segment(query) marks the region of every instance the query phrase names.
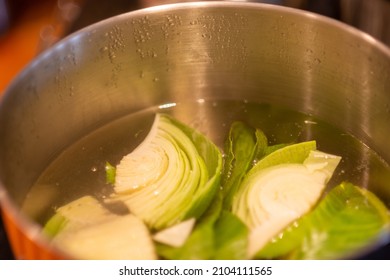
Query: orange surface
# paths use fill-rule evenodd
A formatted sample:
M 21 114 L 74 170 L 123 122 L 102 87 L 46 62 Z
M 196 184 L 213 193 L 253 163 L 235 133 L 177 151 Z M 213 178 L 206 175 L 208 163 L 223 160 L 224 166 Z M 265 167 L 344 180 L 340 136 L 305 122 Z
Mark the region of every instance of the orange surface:
M 0 38 L 0 97 L 13 78 L 34 58 L 37 53 L 40 42 L 40 34 L 44 27 L 50 25 L 53 21 L 56 1 L 34 1 L 37 2 L 21 13 L 18 19 L 5 35 Z
M 4 225 L 7 230 L 7 234 L 10 242 L 15 259 L 30 260 L 47 260 L 64 259 L 54 252 L 49 250 L 49 249 L 38 242 L 32 237 L 27 235 L 23 230 L 20 225 L 15 222 L 17 220 L 12 215 L 12 214 L 5 211 L 0 214 L 2 214 Z

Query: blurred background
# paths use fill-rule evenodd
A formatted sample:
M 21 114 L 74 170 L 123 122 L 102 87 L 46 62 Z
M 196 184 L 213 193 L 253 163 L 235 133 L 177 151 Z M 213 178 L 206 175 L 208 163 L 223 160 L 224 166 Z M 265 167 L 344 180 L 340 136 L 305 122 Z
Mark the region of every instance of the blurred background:
M 36 55 L 70 33 L 105 18 L 129 11 L 156 5 L 181 2 L 193 2 L 189 0 L 78 0 L 0 0 L 0 97 L 10 82 Z M 258 2 L 286 6 L 306 10 L 327 16 L 351 25 L 371 35 L 390 47 L 390 0 L 278 0 L 258 1 L 233 0 L 237 2 Z M 0 259 L 12 259 L 13 257 L 6 238 L 0 216 Z M 388 258 L 389 254 L 384 251 L 390 250 L 390 246 L 388 246 L 366 258 L 373 259 L 379 259 Z

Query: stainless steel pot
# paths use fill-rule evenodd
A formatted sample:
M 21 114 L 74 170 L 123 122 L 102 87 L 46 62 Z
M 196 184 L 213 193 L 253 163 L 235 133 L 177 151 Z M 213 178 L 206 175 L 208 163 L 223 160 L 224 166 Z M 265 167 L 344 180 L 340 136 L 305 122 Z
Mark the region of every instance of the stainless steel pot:
M 64 257 L 58 249 L 50 247 L 40 233 L 40 227 L 19 210 L 29 189 L 48 164 L 66 147 L 84 135 L 117 118 L 152 106 L 192 99 L 235 99 L 273 103 L 310 114 L 335 125 L 354 135 L 377 152 L 385 161 L 390 162 L 390 151 L 388 144 L 390 133 L 390 50 L 370 36 L 334 20 L 298 10 L 270 5 L 227 2 L 204 2 L 162 6 L 128 13 L 97 23 L 71 35 L 40 55 L 10 85 L 0 105 L 0 199 L 4 220 L 15 255 L 19 259 L 58 258 Z M 381 191 L 381 198 L 390 206 L 390 188 Z

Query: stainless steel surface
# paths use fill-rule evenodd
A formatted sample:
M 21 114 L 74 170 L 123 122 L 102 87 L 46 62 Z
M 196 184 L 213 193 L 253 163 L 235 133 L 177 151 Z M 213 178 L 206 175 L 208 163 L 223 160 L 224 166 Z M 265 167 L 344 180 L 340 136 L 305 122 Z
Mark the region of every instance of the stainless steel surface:
M 235 99 L 274 103 L 317 116 L 355 135 L 380 154 L 386 161 L 390 162 L 388 142 L 390 135 L 390 50 L 371 37 L 348 26 L 327 18 L 293 9 L 269 5 L 226 2 L 208 2 L 170 5 L 141 10 L 111 18 L 73 34 L 39 56 L 9 87 L 0 106 L 0 201 L 5 210 L 12 212 L 22 229 L 39 242 L 46 243 L 37 233 L 38 227 L 18 212 L 19 208 L 30 187 L 45 168 L 64 148 L 87 133 L 121 116 L 156 105 L 194 99 Z M 390 190 L 386 190 L 386 203 L 390 204 Z

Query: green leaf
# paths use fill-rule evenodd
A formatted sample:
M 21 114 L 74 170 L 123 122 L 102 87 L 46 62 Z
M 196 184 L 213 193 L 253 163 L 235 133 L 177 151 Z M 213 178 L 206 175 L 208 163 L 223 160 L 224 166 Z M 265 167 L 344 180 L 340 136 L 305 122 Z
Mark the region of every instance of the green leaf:
M 252 166 L 255 159 L 264 155 L 265 150 L 267 146 L 267 139 L 262 131 L 254 129 L 242 122 L 234 122 L 231 126 L 227 140 L 225 143 L 225 149 L 226 155 L 222 178 L 222 185 L 224 196 L 224 209 L 230 209 L 233 198 L 246 173 Z
M 388 210 L 384 204 L 372 193 L 350 183 L 344 182 L 331 190 L 313 211 L 304 216 L 285 229 L 279 236 L 275 238 L 262 249 L 256 256 L 258 258 L 282 258 L 286 257 L 294 259 L 329 259 L 348 258 L 353 256 L 372 244 L 378 241 L 382 234 L 390 234 L 389 230 L 390 220 Z
M 214 259 L 221 260 L 241 260 L 247 258 L 248 235 L 249 231 L 245 224 L 237 217 L 232 213 L 227 211 L 223 211 L 215 226 L 215 237 L 216 247 L 214 257 Z

